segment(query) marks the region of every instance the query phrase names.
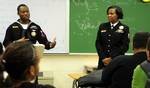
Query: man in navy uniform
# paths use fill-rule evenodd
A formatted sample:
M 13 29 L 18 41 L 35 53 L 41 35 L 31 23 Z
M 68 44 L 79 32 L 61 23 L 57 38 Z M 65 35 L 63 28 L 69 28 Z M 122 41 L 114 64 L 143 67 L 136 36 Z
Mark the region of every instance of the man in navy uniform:
M 28 6 L 24 4 L 20 4 L 17 8 L 18 16 L 19 14 L 20 19 L 19 19 L 8 27 L 7 29 L 3 43 L 3 44 L 5 47 L 9 45 L 10 43 L 18 41 L 23 41 L 28 40 L 32 42 L 34 45 L 37 41 L 41 44 L 44 44 L 45 45 L 45 49 L 50 49 L 55 47 L 56 43 L 55 38 L 54 41 L 51 42 L 47 40 L 47 38 L 45 34 L 40 27 L 40 26 L 30 20 L 30 14 Z
M 119 55 L 124 55 L 127 51 L 129 47 L 129 27 L 126 25 L 121 23 L 119 19 L 123 19 L 123 14 L 122 9 L 118 6 L 109 6 L 107 10 L 107 14 L 109 22 L 103 23 L 99 26 L 99 29 L 97 34 L 96 45 L 97 52 L 99 56 L 98 69 L 100 69 L 104 67 L 105 65 L 109 64 L 111 60 L 115 57 Z

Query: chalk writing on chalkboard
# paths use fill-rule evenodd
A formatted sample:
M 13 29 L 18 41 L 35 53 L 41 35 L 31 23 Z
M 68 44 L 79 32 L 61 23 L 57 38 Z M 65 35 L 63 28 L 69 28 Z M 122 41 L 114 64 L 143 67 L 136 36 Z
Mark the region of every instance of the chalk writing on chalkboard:
M 129 26 L 130 34 L 131 41 L 134 34 L 139 31 L 149 31 L 150 25 L 147 23 L 150 23 L 149 17 L 150 11 L 149 12 L 150 6 L 150 4 L 145 4 L 138 0 L 70 0 L 70 31 L 69 36 L 70 44 L 69 51 L 72 53 L 96 53 L 95 45 L 95 41 L 99 25 L 100 24 L 103 22 L 107 22 L 107 15 L 106 11 L 109 6 L 112 5 L 118 5 L 121 7 L 122 7 L 124 15 L 124 19 L 120 21 L 122 21 Z M 132 48 L 130 48 L 128 52 L 132 52 Z

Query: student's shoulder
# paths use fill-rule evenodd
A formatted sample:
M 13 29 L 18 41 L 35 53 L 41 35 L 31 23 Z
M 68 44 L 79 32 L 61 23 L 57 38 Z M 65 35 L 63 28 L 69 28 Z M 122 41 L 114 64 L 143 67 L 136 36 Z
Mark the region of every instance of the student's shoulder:
M 131 56 L 129 55 L 120 55 L 114 58 L 117 60 L 119 60 L 131 58 Z
M 132 57 L 133 56 L 127 55 L 120 55 L 116 57 L 112 60 L 115 62 L 121 63 L 125 63 L 129 61 Z

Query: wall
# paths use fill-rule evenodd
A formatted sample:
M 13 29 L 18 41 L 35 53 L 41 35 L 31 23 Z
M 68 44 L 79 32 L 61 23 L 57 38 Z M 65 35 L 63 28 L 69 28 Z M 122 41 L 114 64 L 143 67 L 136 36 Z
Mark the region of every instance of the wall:
M 40 67 L 40 71 L 51 71 L 53 74 L 54 78 L 54 82 L 53 82 L 56 88 L 72 88 L 72 85 L 73 79 L 68 76 L 69 73 L 79 72 L 83 72 L 84 70 L 84 65 L 94 65 L 96 66 L 98 61 L 98 57 L 95 53 L 95 55 L 76 55 L 60 54 L 55 54 L 57 55 L 51 54 L 44 54 L 43 58 L 41 60 Z

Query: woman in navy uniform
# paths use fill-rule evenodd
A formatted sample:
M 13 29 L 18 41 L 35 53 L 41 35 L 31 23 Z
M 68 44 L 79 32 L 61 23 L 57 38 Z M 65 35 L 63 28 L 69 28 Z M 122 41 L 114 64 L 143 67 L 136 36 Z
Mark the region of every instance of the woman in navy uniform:
M 109 64 L 111 60 L 115 57 L 119 55 L 124 55 L 127 51 L 129 47 L 129 27 L 126 25 L 121 23 L 119 19 L 123 19 L 123 14 L 122 9 L 118 6 L 113 5 L 113 6 L 108 7 L 107 11 L 107 15 L 109 22 L 104 23 L 100 24 L 99 29 L 97 34 L 96 45 L 97 52 L 99 56 L 98 69 L 100 69 L 104 67 L 105 65 Z
M 45 49 L 50 49 L 54 47 L 55 47 L 56 43 L 55 39 L 53 42 L 48 41 L 46 36 L 45 34 L 40 27 L 40 26 L 30 20 L 30 14 L 28 6 L 24 4 L 20 4 L 17 8 L 18 16 L 19 14 L 20 19 L 17 20 L 17 22 L 15 22 L 8 27 L 6 33 L 3 43 L 3 44 L 5 47 L 9 45 L 12 42 L 18 41 L 22 41 L 29 40 L 34 44 L 38 41 L 40 44 L 44 44 L 45 45 Z

